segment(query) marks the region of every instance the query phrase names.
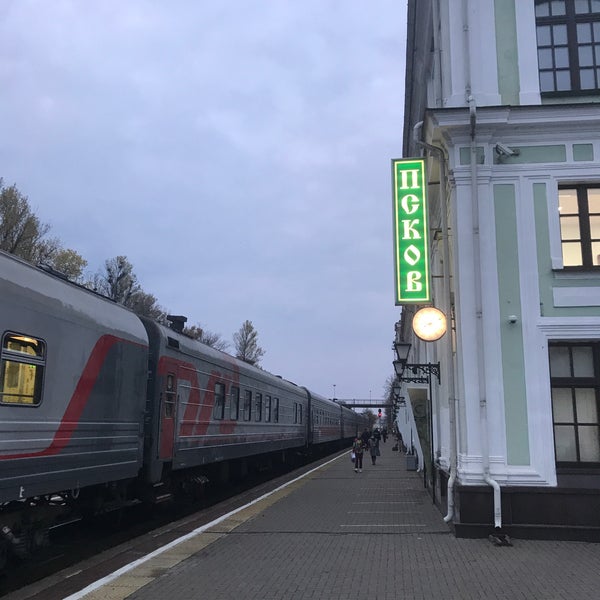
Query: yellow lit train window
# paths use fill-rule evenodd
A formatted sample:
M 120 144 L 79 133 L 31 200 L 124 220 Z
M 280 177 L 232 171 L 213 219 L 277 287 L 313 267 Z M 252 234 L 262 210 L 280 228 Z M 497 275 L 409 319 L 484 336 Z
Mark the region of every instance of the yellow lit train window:
M 31 337 L 13 333 L 7 333 L 3 336 L 0 369 L 0 404 L 35 406 L 41 403 L 43 375 L 45 363 L 45 342 Z

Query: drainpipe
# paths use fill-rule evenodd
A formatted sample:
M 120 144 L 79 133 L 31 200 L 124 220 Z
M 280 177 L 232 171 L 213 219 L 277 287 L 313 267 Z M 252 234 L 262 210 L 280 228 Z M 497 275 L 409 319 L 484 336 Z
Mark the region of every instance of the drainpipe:
M 442 238 L 443 277 L 447 317 L 451 325 L 451 311 L 452 303 L 450 281 L 450 258 L 447 215 L 449 202 L 446 192 L 446 162 L 444 152 L 442 148 L 424 142 L 420 140 L 423 122 L 421 121 L 413 127 L 413 141 L 438 157 L 440 168 L 440 207 Z M 448 384 L 449 420 L 449 445 L 450 475 L 447 486 L 447 514 L 444 518 L 444 522 L 450 522 L 454 515 L 454 496 L 453 492 L 456 479 L 457 459 L 456 405 L 455 391 L 454 362 L 451 339 L 447 339 L 445 346 L 445 363 L 447 367 L 446 380 Z M 447 334 L 451 337 L 451 331 Z
M 485 350 L 483 330 L 483 307 L 481 281 L 481 242 L 479 220 L 478 170 L 477 161 L 476 128 L 477 123 L 476 104 L 472 91 L 470 51 L 468 0 L 462 0 L 465 59 L 465 94 L 469 108 L 470 130 L 470 167 L 473 232 L 473 249 L 475 297 L 476 335 L 478 362 L 478 388 L 480 399 L 480 424 L 483 480 L 493 488 L 494 510 L 494 522 L 496 528 L 500 528 L 502 523 L 501 508 L 501 494 L 500 485 L 490 476 L 487 402 L 485 390 Z
M 499 484 L 490 475 L 487 403 L 485 391 L 485 347 L 483 329 L 481 274 L 481 242 L 479 224 L 479 201 L 477 176 L 476 119 L 476 106 L 474 96 L 468 95 L 471 135 L 470 150 L 471 174 L 472 217 L 473 221 L 473 247 L 475 286 L 476 339 L 477 343 L 478 365 L 478 388 L 480 396 L 480 420 L 483 480 L 493 488 L 494 500 L 494 521 L 496 529 L 502 526 L 501 506 L 501 492 Z

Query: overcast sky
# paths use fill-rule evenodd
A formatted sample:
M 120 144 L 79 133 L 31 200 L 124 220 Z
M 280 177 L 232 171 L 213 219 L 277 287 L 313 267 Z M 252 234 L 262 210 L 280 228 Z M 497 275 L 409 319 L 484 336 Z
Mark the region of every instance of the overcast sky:
M 34 211 L 66 248 L 73 248 L 87 260 L 89 274 L 99 270 L 107 258 L 127 255 L 143 288 L 172 313 L 188 315 L 188 325 L 199 324 L 230 341 L 245 319 L 252 320 L 264 351 L 263 368 L 329 397 L 348 398 L 381 398 L 386 378 L 392 374 L 392 342 L 399 309 L 394 307 L 391 178 L 390 159 L 401 156 L 406 8 L 404 0 L 131 0 L 1 0 L 0 11 L 0 177 L 26 195 Z

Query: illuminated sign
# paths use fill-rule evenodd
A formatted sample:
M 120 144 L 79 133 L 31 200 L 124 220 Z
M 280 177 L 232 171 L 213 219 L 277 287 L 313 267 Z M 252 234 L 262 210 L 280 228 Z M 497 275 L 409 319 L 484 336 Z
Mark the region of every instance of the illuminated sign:
M 429 251 L 425 168 L 424 159 L 410 158 L 408 159 L 392 159 L 393 179 L 394 249 L 395 255 L 395 285 L 396 305 L 416 303 L 421 304 L 430 302 L 429 263 Z

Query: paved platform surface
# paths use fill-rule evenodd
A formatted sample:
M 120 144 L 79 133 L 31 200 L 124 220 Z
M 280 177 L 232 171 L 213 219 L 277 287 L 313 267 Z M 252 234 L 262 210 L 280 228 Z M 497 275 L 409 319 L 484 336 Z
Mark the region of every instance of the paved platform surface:
M 218 523 L 192 535 L 101 586 L 71 597 L 89 600 L 193 600 L 318 600 L 478 599 L 580 599 L 600 598 L 600 545 L 581 542 L 513 540 L 513 547 L 498 547 L 483 539 L 455 539 L 423 486 L 420 473 L 405 470 L 406 456 L 392 451 L 389 439 L 374 467 L 366 455 L 363 473 L 354 473 L 348 453 Z

